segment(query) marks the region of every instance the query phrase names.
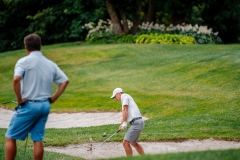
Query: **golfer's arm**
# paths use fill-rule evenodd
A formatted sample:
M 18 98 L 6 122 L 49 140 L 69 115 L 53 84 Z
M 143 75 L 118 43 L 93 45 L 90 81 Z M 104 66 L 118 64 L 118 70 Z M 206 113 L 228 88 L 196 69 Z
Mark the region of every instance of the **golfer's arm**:
M 68 84 L 69 84 L 69 80 L 68 80 L 64 82 L 59 85 L 57 90 L 54 95 L 50 98 L 50 103 L 52 103 L 56 101 L 61 95 L 65 90 Z
M 125 122 L 127 122 L 128 112 L 128 105 L 124 105 L 123 110 L 123 114 L 122 123 Z
M 15 93 L 16 99 L 19 105 L 20 104 L 22 103 L 21 88 L 21 77 L 17 76 L 14 76 L 13 81 L 13 88 Z

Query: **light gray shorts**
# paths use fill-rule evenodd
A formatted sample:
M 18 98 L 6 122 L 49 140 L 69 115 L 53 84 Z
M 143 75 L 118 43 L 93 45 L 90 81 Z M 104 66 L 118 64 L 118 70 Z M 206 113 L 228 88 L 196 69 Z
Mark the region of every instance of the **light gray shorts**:
M 132 143 L 135 142 L 137 142 L 139 138 L 140 134 L 144 127 L 144 121 L 141 119 L 134 121 L 133 124 L 130 124 L 130 127 L 127 132 L 124 138 L 124 140 L 126 140 Z

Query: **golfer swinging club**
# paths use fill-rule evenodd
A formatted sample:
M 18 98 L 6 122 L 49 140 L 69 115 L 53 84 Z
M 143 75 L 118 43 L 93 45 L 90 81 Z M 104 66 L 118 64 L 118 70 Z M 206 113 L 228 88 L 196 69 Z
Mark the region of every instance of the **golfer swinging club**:
M 140 134 L 144 127 L 144 122 L 142 118 L 138 107 L 132 97 L 124 92 L 121 88 L 116 88 L 113 92 L 112 97 L 111 95 L 112 100 L 114 98 L 118 101 L 122 103 L 122 115 L 123 113 L 121 124 L 119 127 L 120 132 L 121 131 L 127 128 L 127 124 L 128 122 L 130 123 L 130 127 L 127 132 L 124 138 L 123 142 L 123 146 L 125 150 L 127 156 L 131 156 L 133 155 L 133 151 L 132 150 L 131 145 L 136 149 L 138 153 L 142 155 L 145 154 L 143 149 L 141 145 L 137 142 L 139 138 Z

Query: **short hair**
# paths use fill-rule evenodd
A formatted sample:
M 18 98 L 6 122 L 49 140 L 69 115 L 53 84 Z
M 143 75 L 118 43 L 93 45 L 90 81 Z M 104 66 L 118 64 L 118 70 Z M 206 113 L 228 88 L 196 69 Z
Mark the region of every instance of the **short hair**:
M 40 50 L 41 48 L 42 43 L 41 42 L 41 37 L 39 35 L 35 34 L 31 34 L 27 35 L 24 39 L 24 44 L 26 48 L 30 51 Z

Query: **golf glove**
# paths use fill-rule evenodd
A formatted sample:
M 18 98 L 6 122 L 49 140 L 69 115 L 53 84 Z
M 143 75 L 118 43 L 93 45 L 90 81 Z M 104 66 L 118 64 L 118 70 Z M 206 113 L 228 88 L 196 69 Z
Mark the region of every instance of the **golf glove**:
M 121 127 L 122 127 L 123 130 L 127 128 L 127 122 L 123 122 Z

